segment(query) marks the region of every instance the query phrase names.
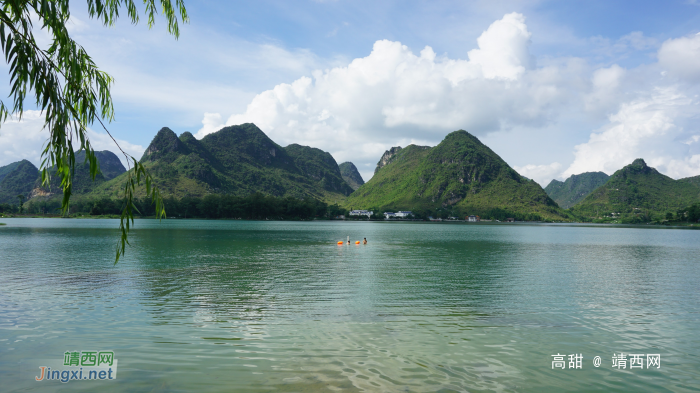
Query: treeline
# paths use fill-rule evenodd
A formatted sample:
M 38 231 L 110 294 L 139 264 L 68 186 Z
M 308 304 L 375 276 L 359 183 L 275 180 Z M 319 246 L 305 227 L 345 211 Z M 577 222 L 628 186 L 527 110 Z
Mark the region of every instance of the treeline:
M 667 213 L 666 220 L 670 221 L 683 222 L 695 223 L 700 221 L 700 203 L 696 203 L 686 208 L 678 210 L 675 215 L 672 213 Z
M 499 208 L 483 208 L 455 206 L 435 208 L 398 209 L 401 210 L 411 210 L 415 219 L 427 220 L 431 217 L 433 218 L 446 219 L 453 217 L 459 219 L 463 219 L 470 215 L 478 215 L 481 219 L 490 220 L 497 220 L 504 221 L 508 218 L 513 218 L 518 221 L 541 221 L 544 219 L 538 214 L 528 213 L 524 212 L 512 211 Z M 375 212 L 371 219 L 384 219 L 383 212 L 394 212 L 398 211 L 397 209 L 385 208 L 376 208 L 372 209 L 366 209 Z
M 258 193 L 245 197 L 229 195 L 211 194 L 204 197 L 164 198 L 167 216 L 181 218 L 238 219 L 265 219 L 308 220 L 318 218 L 333 218 L 343 215 L 348 219 L 353 219 L 348 214 L 348 210 L 336 205 L 330 205 L 314 199 L 281 198 Z M 445 207 L 434 209 L 412 209 L 414 218 L 426 220 L 430 217 L 446 219 L 453 216 L 462 219 L 469 215 L 477 215 L 484 219 L 505 221 L 508 217 L 520 221 L 543 221 L 542 217 L 536 214 L 513 211 L 498 208 L 486 209 Z M 696 203 L 673 213 L 669 212 L 664 216 L 653 217 L 647 212 L 641 211 L 637 214 L 624 214 L 615 216 L 608 212 L 600 213 L 604 220 L 593 220 L 588 217 L 583 217 L 572 209 L 566 211 L 575 221 L 616 222 L 629 224 L 651 222 L 674 222 L 695 223 L 700 221 L 700 203 Z M 94 199 L 75 197 L 70 202 L 70 214 L 107 215 L 121 215 L 123 200 L 106 198 Z M 24 204 L 24 213 L 60 215 L 60 198 L 46 200 L 35 199 Z M 134 201 L 141 216 L 155 216 L 155 207 L 148 198 Z M 0 213 L 19 213 L 19 205 L 0 204 Z M 383 212 L 396 210 L 375 208 L 370 210 L 376 212 L 370 219 L 383 220 Z
M 574 206 L 566 211 L 577 220 L 584 222 L 607 223 L 637 224 L 646 223 L 655 223 L 659 224 L 666 223 L 696 223 L 700 221 L 700 203 L 696 203 L 687 207 L 679 209 L 676 212 L 668 211 L 664 214 L 663 212 L 654 212 L 648 209 L 638 209 L 630 208 L 629 210 L 619 209 L 623 212 L 616 212 L 604 210 L 597 211 L 589 209 L 583 213 Z
M 330 205 L 314 199 L 299 199 L 291 197 L 274 197 L 258 193 L 245 197 L 230 195 L 211 194 L 202 198 L 194 197 L 185 197 L 178 199 L 172 197 L 163 199 L 167 217 L 188 218 L 233 219 L 265 219 L 308 220 L 316 218 L 332 218 L 342 214 L 347 214 L 347 210 L 335 205 Z M 92 215 L 120 215 L 123 207 L 123 200 L 105 198 L 98 199 L 72 198 L 70 205 L 70 214 L 80 213 Z M 60 211 L 60 200 L 48 200 L 46 201 L 30 201 L 26 206 L 26 212 L 33 214 L 47 213 L 56 214 Z M 155 216 L 155 206 L 150 199 L 145 198 L 134 201 L 141 216 Z

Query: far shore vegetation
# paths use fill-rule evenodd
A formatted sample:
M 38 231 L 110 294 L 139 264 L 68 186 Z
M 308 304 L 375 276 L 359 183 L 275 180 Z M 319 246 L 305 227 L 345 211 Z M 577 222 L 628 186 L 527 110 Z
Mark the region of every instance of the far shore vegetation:
M 336 204 L 330 204 L 310 198 L 277 197 L 257 193 L 244 197 L 222 194 L 211 194 L 201 197 L 165 198 L 164 203 L 168 213 L 167 218 L 192 219 L 298 220 L 322 220 L 335 219 L 384 221 L 383 213 L 398 211 L 390 207 L 378 207 L 366 209 L 375 212 L 370 218 L 349 216 L 349 209 Z M 567 220 L 552 221 L 532 213 L 498 208 L 486 209 L 465 208 L 460 206 L 442 207 L 432 209 L 420 207 L 412 210 L 414 220 L 442 219 L 447 220 L 464 220 L 466 216 L 476 214 L 483 220 L 502 221 L 512 218 L 516 221 L 541 222 L 572 222 L 610 224 L 647 224 L 681 226 L 697 224 L 700 220 L 700 203 L 696 203 L 684 208 L 662 214 L 640 209 L 622 213 L 599 211 L 594 215 L 582 214 L 575 208 L 566 210 L 569 216 Z M 14 204 L 0 204 L 0 217 L 55 217 L 78 218 L 120 218 L 123 200 L 117 199 L 103 198 L 74 197 L 71 201 L 69 213 L 61 214 L 61 202 L 60 198 L 33 199 L 20 205 Z M 134 201 L 138 210 L 136 217 L 156 217 L 155 208 L 150 198 L 142 198 Z

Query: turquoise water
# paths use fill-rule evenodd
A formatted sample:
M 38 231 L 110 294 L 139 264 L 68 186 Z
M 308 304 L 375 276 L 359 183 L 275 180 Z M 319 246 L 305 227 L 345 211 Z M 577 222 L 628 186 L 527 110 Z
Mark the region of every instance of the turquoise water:
M 699 391 L 700 384 L 700 230 L 593 226 L 494 224 L 198 221 L 137 221 L 125 259 L 113 267 L 117 221 L 110 220 L 4 219 L 0 230 L 0 378 L 2 391 L 129 391 L 169 392 L 376 391 L 444 392 L 457 391 Z M 112 350 L 120 363 L 116 381 L 33 381 L 40 369 L 27 369 L 37 359 L 62 360 L 66 350 Z M 660 368 L 613 369 L 613 353 L 660 354 Z M 582 369 L 551 369 L 554 354 L 583 354 Z M 335 245 L 349 236 L 353 241 L 368 237 L 368 245 Z M 593 356 L 600 356 L 603 364 L 594 368 Z

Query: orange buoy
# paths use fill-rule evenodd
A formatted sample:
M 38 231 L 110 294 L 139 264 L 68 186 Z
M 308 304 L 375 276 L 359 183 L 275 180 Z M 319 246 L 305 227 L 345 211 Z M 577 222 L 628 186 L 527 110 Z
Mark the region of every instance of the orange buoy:
M 338 241 L 337 244 L 339 245 L 343 245 L 343 241 Z
M 360 241 L 356 241 L 355 243 L 356 245 L 360 244 Z

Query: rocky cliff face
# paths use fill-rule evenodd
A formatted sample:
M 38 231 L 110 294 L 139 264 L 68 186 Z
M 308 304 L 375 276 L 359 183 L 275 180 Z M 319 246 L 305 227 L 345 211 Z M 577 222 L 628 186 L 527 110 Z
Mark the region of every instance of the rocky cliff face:
M 396 156 L 402 149 L 400 146 L 396 146 L 398 147 L 393 147 L 389 150 L 385 151 L 385 152 L 380 159 L 377 165 L 374 173 L 376 174 L 379 170 L 385 166 L 390 162 L 391 162 L 392 158 Z

